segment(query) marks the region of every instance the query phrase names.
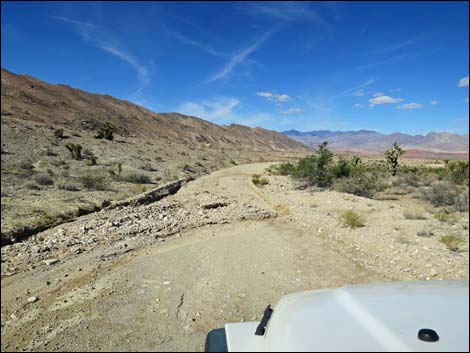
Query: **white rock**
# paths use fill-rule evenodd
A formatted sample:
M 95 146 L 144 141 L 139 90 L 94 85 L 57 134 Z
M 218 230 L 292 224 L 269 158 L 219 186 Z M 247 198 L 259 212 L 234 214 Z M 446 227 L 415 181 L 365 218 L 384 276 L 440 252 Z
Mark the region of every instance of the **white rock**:
M 39 298 L 33 296 L 27 299 L 28 304 L 29 303 L 33 303 L 37 301 L 38 299 Z
M 57 259 L 48 259 L 43 261 L 47 266 L 52 265 L 60 261 Z

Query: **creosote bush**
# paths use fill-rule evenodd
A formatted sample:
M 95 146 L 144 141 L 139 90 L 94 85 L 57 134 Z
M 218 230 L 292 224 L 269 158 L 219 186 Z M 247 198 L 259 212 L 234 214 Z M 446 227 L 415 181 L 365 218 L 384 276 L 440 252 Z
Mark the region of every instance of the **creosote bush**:
M 253 174 L 252 176 L 252 180 L 253 184 L 259 187 L 261 187 L 265 185 L 269 184 L 269 182 L 267 178 L 263 177 L 260 176 L 262 175 L 257 174 Z
M 340 222 L 346 227 L 355 228 L 364 227 L 365 225 L 365 219 L 361 216 L 352 210 L 347 210 L 342 214 L 340 218 Z

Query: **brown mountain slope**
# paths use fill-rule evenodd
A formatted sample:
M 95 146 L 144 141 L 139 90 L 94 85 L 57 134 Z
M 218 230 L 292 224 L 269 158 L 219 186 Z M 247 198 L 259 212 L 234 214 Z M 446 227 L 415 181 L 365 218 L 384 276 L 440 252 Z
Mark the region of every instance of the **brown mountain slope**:
M 16 75 L 2 68 L 1 75 L 1 114 L 31 121 L 78 129 L 88 129 L 93 130 L 107 121 L 117 128 L 119 134 L 125 136 L 165 138 L 196 146 L 210 144 L 217 146 L 252 148 L 274 150 L 306 150 L 304 145 L 277 132 L 258 128 L 254 129 L 239 125 L 221 126 L 196 118 L 174 113 L 157 114 L 135 104 L 106 95 L 94 94 L 60 84 L 50 84 L 26 75 Z

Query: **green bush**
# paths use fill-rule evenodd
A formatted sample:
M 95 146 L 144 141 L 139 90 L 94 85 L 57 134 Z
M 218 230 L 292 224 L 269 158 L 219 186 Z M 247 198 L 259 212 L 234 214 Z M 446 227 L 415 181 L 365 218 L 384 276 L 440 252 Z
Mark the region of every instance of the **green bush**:
M 113 140 L 114 137 L 113 136 L 114 129 L 113 128 L 109 122 L 106 122 L 104 127 L 99 128 L 95 137 L 95 138 L 102 139 Z
M 262 177 L 258 174 L 253 174 L 252 176 L 252 180 L 253 184 L 259 187 L 269 184 L 268 178 Z
M 448 249 L 452 251 L 458 251 L 460 246 L 463 241 L 459 236 L 454 235 L 450 234 L 452 235 L 447 235 L 443 236 L 440 238 L 440 242 L 447 246 Z
M 309 184 L 323 187 L 331 185 L 332 177 L 330 170 L 330 165 L 333 157 L 333 153 L 327 149 L 328 142 L 326 141 L 319 145 L 319 149 L 315 153 L 300 160 L 296 168 L 294 176 L 306 180 Z
M 109 187 L 109 183 L 105 176 L 101 175 L 100 175 L 85 174 L 81 176 L 80 175 L 79 180 L 83 185 L 86 189 L 95 190 L 107 190 Z
M 448 179 L 453 182 L 460 185 L 464 184 L 468 185 L 469 179 L 469 163 L 468 161 L 460 160 L 455 160 L 453 161 L 449 161 L 447 165 L 448 169 Z
M 296 168 L 292 163 L 286 162 L 287 163 L 282 163 L 279 165 L 275 167 L 277 171 L 277 174 L 282 175 L 291 175 L 295 174 L 296 170 Z
M 338 191 L 352 194 L 363 197 L 372 198 L 375 194 L 377 192 L 385 190 L 386 185 L 381 174 L 376 172 L 366 172 L 365 174 L 353 176 L 349 178 L 339 179 L 333 184 L 333 188 Z
M 436 213 L 435 213 L 433 217 L 441 222 L 444 222 L 453 223 L 456 221 L 456 217 L 447 210 L 445 209 L 443 209 Z
M 330 170 L 334 178 L 345 178 L 350 176 L 351 175 L 352 167 L 350 162 L 342 158 L 340 158 L 335 164 L 331 166 Z
M 365 219 L 361 216 L 355 212 L 351 210 L 347 210 L 342 214 L 340 218 L 340 222 L 346 227 L 355 228 L 364 227 L 365 225 Z

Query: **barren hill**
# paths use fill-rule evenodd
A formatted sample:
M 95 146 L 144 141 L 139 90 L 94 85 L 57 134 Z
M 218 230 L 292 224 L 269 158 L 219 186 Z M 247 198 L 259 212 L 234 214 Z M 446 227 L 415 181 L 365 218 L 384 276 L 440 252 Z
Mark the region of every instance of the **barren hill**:
M 61 84 L 50 84 L 26 75 L 16 75 L 2 68 L 1 77 L 1 114 L 35 122 L 66 126 L 75 129 L 95 129 L 106 121 L 110 122 L 122 136 L 127 136 L 168 139 L 197 146 L 209 143 L 221 146 L 237 146 L 275 150 L 288 150 L 292 149 L 305 150 L 305 146 L 279 133 L 261 128 L 254 129 L 239 125 L 220 126 L 198 118 L 186 116 L 176 113 L 170 113 L 158 114 L 130 102 L 117 99 L 108 95 L 93 94 Z

